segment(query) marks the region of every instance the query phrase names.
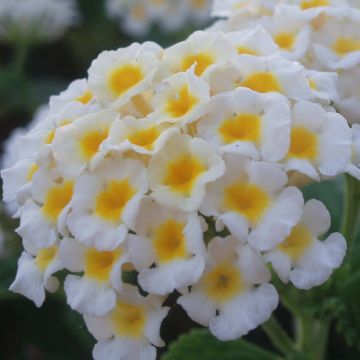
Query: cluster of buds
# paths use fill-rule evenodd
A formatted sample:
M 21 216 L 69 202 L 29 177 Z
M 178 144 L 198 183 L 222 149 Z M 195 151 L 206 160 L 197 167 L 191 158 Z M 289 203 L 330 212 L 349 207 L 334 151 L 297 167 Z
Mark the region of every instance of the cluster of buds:
M 56 40 L 64 34 L 68 28 L 76 23 L 78 19 L 78 15 L 74 0 L 1 0 L 0 7 L 0 41 L 15 43 L 38 43 L 51 42 Z
M 107 0 L 106 4 L 108 16 L 119 21 L 120 28 L 127 33 L 134 36 L 143 36 L 147 34 L 153 25 L 159 27 L 162 31 L 169 32 L 179 31 L 185 26 L 190 24 L 203 25 L 209 21 L 211 12 L 212 0 L 119 0 Z
M 346 252 L 346 241 L 340 233 L 333 233 L 322 239 L 330 227 L 330 215 L 324 205 L 315 199 L 305 202 L 296 181 L 304 176 L 314 181 L 332 178 L 358 166 L 353 160 L 360 147 L 346 119 L 330 106 L 337 95 L 333 74 L 308 71 L 299 63 L 285 57 L 268 32 L 258 25 L 253 29 L 225 33 L 213 31 L 196 32 L 184 41 L 164 49 L 151 41 L 101 53 L 88 70 L 88 78 L 75 81 L 64 92 L 51 98 L 47 112 L 32 129 L 15 142 L 11 167 L 2 171 L 4 200 L 12 206 L 21 222 L 17 232 L 22 238 L 24 249 L 11 290 L 23 294 L 41 306 L 45 298 L 45 290 L 55 291 L 59 283 L 55 274 L 62 269 L 68 271 L 64 284 L 68 304 L 83 315 L 88 328 L 97 340 L 93 354 L 95 359 L 155 359 L 156 347 L 164 345 L 158 331 L 170 308 L 162 305 L 175 290 L 179 295 L 177 301 L 191 318 L 209 329 L 219 340 L 237 339 L 267 320 L 278 305 L 279 297 L 271 281 L 270 263 L 281 280 L 300 289 L 309 289 L 325 282 L 342 262 Z M 129 271 L 135 271 L 137 282 L 129 284 L 124 274 Z

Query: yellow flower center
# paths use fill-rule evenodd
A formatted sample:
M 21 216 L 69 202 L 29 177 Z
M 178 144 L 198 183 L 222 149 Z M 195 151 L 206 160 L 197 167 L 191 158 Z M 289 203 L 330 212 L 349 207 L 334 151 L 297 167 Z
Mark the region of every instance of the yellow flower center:
M 133 144 L 146 148 L 147 150 L 151 150 L 153 147 L 154 142 L 156 141 L 160 134 L 160 133 L 157 127 L 153 126 L 149 128 L 137 131 L 133 133 L 128 136 L 128 140 Z
M 258 55 L 258 52 L 257 51 L 245 46 L 238 46 L 237 49 L 239 55 L 245 54 L 250 55 L 254 55 L 254 56 Z
M 170 99 L 168 102 L 167 107 L 167 111 L 171 117 L 176 118 L 177 118 L 181 117 L 185 115 L 198 103 L 198 99 L 197 99 L 190 94 L 187 86 L 185 86 L 182 88 L 176 93 L 175 98 Z
M 35 263 L 42 272 L 46 271 L 49 265 L 54 259 L 57 254 L 58 249 L 56 246 L 52 246 L 52 247 L 40 249 L 35 259 Z
M 92 92 L 88 90 L 85 93 L 75 99 L 77 101 L 85 105 L 89 103 L 92 100 L 93 96 Z
M 308 81 L 309 85 L 312 90 L 317 90 L 317 85 L 315 80 L 311 78 L 309 78 Z
M 115 331 L 116 335 L 120 337 L 135 338 L 142 337 L 147 320 L 147 316 L 146 311 L 144 307 L 139 305 L 135 305 L 119 302 L 118 302 L 115 308 L 111 313 L 111 318 Z
M 303 158 L 301 159 L 316 160 L 318 153 L 318 139 L 317 135 L 313 132 L 302 126 L 299 126 L 292 128 L 291 133 L 290 144 L 290 148 L 288 153 L 288 157 Z
M 85 257 L 85 276 L 100 281 L 109 281 L 110 276 L 114 263 L 118 260 L 122 253 L 120 249 L 112 251 L 99 251 L 94 248 L 90 248 L 86 250 Z
M 45 138 L 44 143 L 47 144 L 52 144 L 53 141 L 55 136 L 56 129 L 51 129 L 53 130 L 50 130 Z
M 171 162 L 168 166 L 166 174 L 164 179 L 163 184 L 171 187 L 174 191 L 182 193 L 184 195 L 190 195 L 198 177 L 206 170 L 205 166 L 195 157 L 190 154 L 186 154 Z
M 308 9 L 316 7 L 321 7 L 330 5 L 328 0 L 303 0 L 300 5 L 301 9 L 305 10 Z
M 275 75 L 271 73 L 267 72 L 257 72 L 259 73 L 254 73 L 247 77 L 244 81 L 239 84 L 239 86 L 245 87 L 257 92 L 263 93 L 274 92 L 281 92 L 282 88 Z
M 287 50 L 291 51 L 295 42 L 295 35 L 291 33 L 285 32 L 279 32 L 274 38 L 274 40 L 278 45 L 281 49 Z
M 153 242 L 156 254 L 161 263 L 172 261 L 180 258 L 184 258 L 186 254 L 186 242 L 185 238 L 183 234 L 185 224 L 172 220 L 168 220 L 156 228 L 154 234 L 154 238 Z
M 99 151 L 100 146 L 104 140 L 108 137 L 108 129 L 96 129 L 98 130 L 94 130 L 86 132 L 81 138 L 79 144 L 81 153 L 85 160 L 88 161 Z
M 182 71 L 185 71 L 195 64 L 195 69 L 194 71 L 197 76 L 201 76 L 208 67 L 214 63 L 214 58 L 210 54 L 204 53 L 197 53 L 199 54 L 186 56 L 182 63 Z
M 245 114 L 240 114 L 230 119 L 224 121 L 219 128 L 219 132 L 223 139 L 224 143 L 229 144 L 238 141 L 251 141 L 255 142 L 259 140 L 260 136 L 261 128 L 261 119 L 258 115 L 243 113 Z
M 42 208 L 42 212 L 50 221 L 56 222 L 60 214 L 70 201 L 72 197 L 73 193 L 73 181 L 64 181 L 61 185 L 51 188 L 46 194 L 44 203 Z
M 257 185 L 250 183 L 236 182 L 224 188 L 224 206 L 226 210 L 234 211 L 239 213 L 248 219 L 252 224 L 256 224 L 262 217 L 270 204 L 271 200 L 268 194 Z
M 34 175 L 38 170 L 39 169 L 38 165 L 34 163 L 35 164 L 32 164 L 28 171 L 26 178 L 26 179 L 28 182 L 32 181 Z
M 116 96 L 120 96 L 130 89 L 143 80 L 144 75 L 142 70 L 139 65 L 131 64 L 126 64 L 128 65 L 123 65 L 118 68 L 114 70 L 110 73 L 108 81 L 109 81 L 109 86 L 111 90 Z
M 290 234 L 278 247 L 279 250 L 287 254 L 289 257 L 295 261 L 301 257 L 311 244 L 313 240 L 312 234 L 309 231 L 306 226 L 300 224 L 295 226 L 292 230 Z
M 332 46 L 333 51 L 337 53 L 340 56 L 344 56 L 351 52 L 360 51 L 360 40 L 356 40 L 349 37 L 339 37 L 336 41 Z
M 233 265 L 229 263 L 222 263 L 217 266 L 204 276 L 202 283 L 205 291 L 209 297 L 219 303 L 226 303 L 244 290 L 244 285 L 240 270 Z
M 122 213 L 127 204 L 130 200 L 136 193 L 136 189 L 131 185 L 127 179 L 119 181 L 115 180 L 109 182 L 104 190 L 98 194 L 96 201 L 96 205 L 95 210 L 96 215 L 109 222 L 117 223 L 120 219 Z

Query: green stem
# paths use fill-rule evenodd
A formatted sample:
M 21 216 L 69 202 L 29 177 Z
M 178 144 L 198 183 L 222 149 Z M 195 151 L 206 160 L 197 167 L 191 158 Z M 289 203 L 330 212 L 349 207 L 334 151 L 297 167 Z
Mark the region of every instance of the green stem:
M 314 360 L 321 360 L 325 359 L 326 351 L 327 344 L 329 331 L 330 319 L 325 319 L 319 320 L 309 316 L 309 317 L 304 316 L 302 317 L 296 317 L 296 347 L 299 352 L 310 354 Z
M 360 209 L 360 182 L 356 179 L 350 176 L 351 175 L 346 175 L 345 177 L 346 185 L 345 183 L 344 206 L 344 212 L 342 228 L 342 233 L 347 241 L 348 247 L 348 257 L 351 255 L 357 233 L 358 227 L 357 221 L 359 217 Z
M 285 355 L 293 355 L 296 351 L 295 344 L 281 326 L 277 320 L 273 315 L 269 320 L 262 325 L 263 329 L 272 342 L 275 347 L 281 352 Z
M 17 44 L 15 48 L 15 52 L 13 61 L 11 65 L 14 72 L 18 74 L 22 73 L 24 69 L 28 55 L 29 51 L 29 47 L 27 43 L 22 42 Z

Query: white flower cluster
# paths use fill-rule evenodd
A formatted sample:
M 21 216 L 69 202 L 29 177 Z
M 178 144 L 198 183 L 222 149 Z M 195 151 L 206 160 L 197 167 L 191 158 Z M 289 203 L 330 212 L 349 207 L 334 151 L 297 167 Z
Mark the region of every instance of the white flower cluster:
M 212 0 L 120 0 L 107 0 L 106 4 L 106 8 L 108 16 L 117 20 L 123 31 L 134 36 L 145 36 L 150 30 L 153 24 L 166 32 L 178 31 L 186 25 L 190 23 L 197 25 L 202 25 L 209 21 L 211 12 Z
M 54 274 L 64 268 L 69 271 L 64 284 L 68 305 L 83 314 L 90 331 L 98 340 L 93 353 L 95 359 L 155 359 L 155 346 L 163 346 L 158 330 L 169 309 L 162 305 L 169 294 L 177 290 L 180 294 L 177 301 L 192 319 L 209 328 L 221 340 L 237 339 L 267 320 L 278 304 L 278 295 L 266 263 L 271 263 L 280 279 L 304 290 L 322 284 L 342 262 L 346 251 L 346 241 L 339 232 L 320 240 L 330 227 L 330 215 L 322 203 L 316 200 L 304 201 L 301 191 L 288 181 L 302 173 L 317 181 L 344 173 L 351 164 L 352 146 L 360 159 L 359 136 L 356 141 L 346 120 L 323 103 L 336 89 L 327 87 L 311 88 L 309 74 L 300 64 L 282 57 L 270 36 L 260 26 L 255 29 L 228 33 L 196 32 L 186 40 L 166 49 L 150 42 L 101 53 L 88 70 L 88 79 L 74 81 L 65 92 L 51 98 L 48 115 L 18 141 L 18 159 L 14 165 L 2 171 L 4 200 L 16 204 L 20 225 L 17 231 L 23 239 L 24 251 L 19 261 L 17 276 L 10 289 L 23 294 L 41 306 L 45 298 L 45 290 L 55 291 L 58 284 Z M 123 282 L 122 273 L 136 271 L 138 287 Z M 316 73 L 315 78 L 332 83 L 330 74 Z
M 350 123 L 360 123 L 360 93 L 359 89 L 360 77 L 360 0 L 284 0 L 280 1 L 272 0 L 215 0 L 213 15 L 228 18 L 218 21 L 212 29 L 228 32 L 248 29 L 258 25 L 262 26 L 272 37 L 280 52 L 285 58 L 298 61 L 308 69 L 314 70 L 312 79 L 310 84 L 314 90 L 332 89 L 334 78 L 338 77 L 338 95 L 334 92 L 328 97 L 334 104 L 339 112 L 346 117 Z M 315 71 L 328 71 L 328 75 L 320 75 Z
M 78 19 L 78 15 L 74 0 L 0 0 L 0 41 L 5 41 L 15 43 L 38 43 L 55 41 L 63 35 L 68 28 L 76 23 Z

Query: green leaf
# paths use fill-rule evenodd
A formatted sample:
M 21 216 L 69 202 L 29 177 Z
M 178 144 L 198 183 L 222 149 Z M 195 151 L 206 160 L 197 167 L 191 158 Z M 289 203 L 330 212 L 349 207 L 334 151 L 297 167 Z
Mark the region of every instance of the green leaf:
M 261 348 L 243 339 L 239 340 L 224 342 L 217 339 L 206 329 L 196 329 L 187 334 L 181 336 L 178 341 L 171 344 L 167 353 L 163 355 L 162 360 L 216 360 L 220 359 L 223 360 L 252 360 L 256 359 L 261 360 L 279 360 L 282 358 L 275 354 Z

